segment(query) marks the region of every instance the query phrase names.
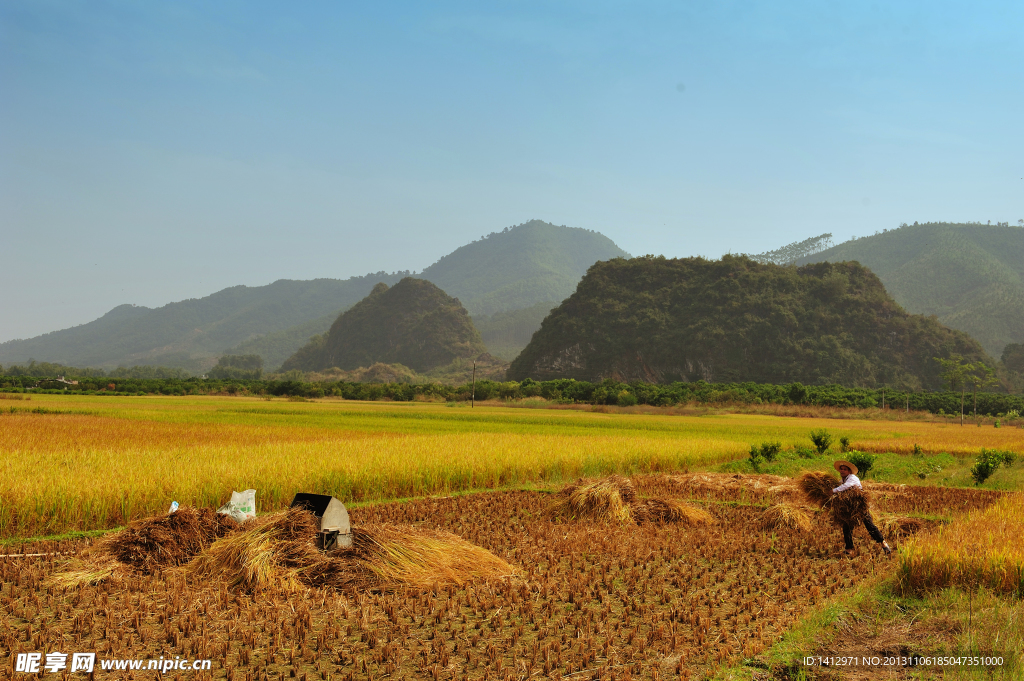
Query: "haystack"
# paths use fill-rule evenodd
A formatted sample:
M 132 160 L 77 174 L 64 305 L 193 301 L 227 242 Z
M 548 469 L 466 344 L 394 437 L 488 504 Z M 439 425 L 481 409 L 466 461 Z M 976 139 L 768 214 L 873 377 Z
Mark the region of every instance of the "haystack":
M 183 565 L 201 553 L 216 540 L 235 531 L 239 526 L 234 520 L 209 508 L 182 507 L 173 513 L 134 521 L 124 530 L 106 535 L 79 555 L 66 562 L 62 570 L 54 574 L 53 581 L 59 586 L 73 586 L 83 583 L 95 584 L 119 574 L 152 574 L 160 569 Z
M 652 499 L 640 499 L 630 506 L 633 517 L 638 523 L 681 523 L 690 525 L 715 524 L 715 519 L 711 514 L 703 509 L 674 500 Z
M 789 528 L 804 531 L 810 531 L 812 527 L 811 517 L 802 508 L 786 503 L 781 503 L 772 506 L 765 510 L 759 519 L 759 525 L 762 529 L 771 530 L 782 528 Z
M 636 499 L 635 487 L 630 479 L 617 476 L 610 477 L 588 482 L 581 479 L 567 486 L 560 491 L 557 498 L 544 512 L 550 517 L 559 517 L 571 519 L 588 519 L 626 523 L 631 522 L 633 518 L 629 504 Z
M 833 494 L 831 490 L 841 484 L 835 476 L 825 472 L 805 472 L 797 480 L 797 486 L 808 500 L 829 512 L 833 522 L 840 525 L 853 525 L 864 519 L 869 514 L 870 495 L 860 487 L 846 490 L 839 494 Z
M 277 589 L 292 590 L 303 587 L 326 587 L 342 590 L 392 590 L 407 587 L 429 588 L 434 585 L 460 585 L 472 580 L 501 578 L 513 575 L 511 565 L 487 551 L 446 532 L 418 528 L 383 525 L 353 528 L 353 548 L 330 553 L 319 552 L 314 543 L 319 524 L 315 516 L 299 507 L 245 524 L 243 530 L 216 543 L 184 568 L 189 577 L 204 579 L 225 578 L 230 586 L 249 592 Z

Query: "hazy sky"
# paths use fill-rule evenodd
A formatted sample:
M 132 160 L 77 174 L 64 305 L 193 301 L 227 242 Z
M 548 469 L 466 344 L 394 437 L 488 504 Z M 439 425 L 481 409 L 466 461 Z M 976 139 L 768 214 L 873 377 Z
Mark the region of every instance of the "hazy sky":
M 601 231 L 630 253 L 681 256 L 763 251 L 830 230 L 839 241 L 917 220 L 1017 222 L 1024 214 L 1024 2 L 692 2 L 336 3 L 28 1 L 4 0 L 0 10 L 0 342 L 88 322 L 121 302 L 156 306 L 237 285 L 421 268 L 480 235 L 534 218 Z

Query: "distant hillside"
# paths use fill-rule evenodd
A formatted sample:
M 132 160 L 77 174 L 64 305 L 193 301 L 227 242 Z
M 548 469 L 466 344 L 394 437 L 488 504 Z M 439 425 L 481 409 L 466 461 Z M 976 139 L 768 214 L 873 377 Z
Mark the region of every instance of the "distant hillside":
M 721 260 L 653 258 L 621 259 L 596 264 L 581 281 L 575 293 L 550 314 L 525 350 L 510 364 L 509 379 L 565 377 L 593 381 L 609 378 L 658 382 L 706 380 L 710 382 L 831 383 L 862 387 L 891 386 L 941 388 L 940 368 L 932 357 L 956 354 L 993 364 L 976 341 L 927 317 L 907 314 L 889 297 L 878 278 L 858 263 L 822 263 L 798 268 L 758 263 L 745 257 L 725 256 Z
M 558 301 L 547 301 L 522 309 L 499 312 L 492 315 L 475 315 L 472 319 L 490 353 L 496 357 L 509 361 L 515 358 L 529 342 L 533 335 L 540 327 L 543 320 L 551 310 L 558 306 Z
M 343 280 L 321 279 L 309 281 L 280 280 L 267 286 L 255 287 L 238 286 L 225 289 L 207 297 L 172 303 L 156 309 L 123 305 L 90 323 L 26 340 L 15 340 L 0 344 L 0 364 L 27 362 L 30 358 L 74 366 L 107 368 L 144 364 L 186 368 L 193 371 L 204 370 L 214 365 L 217 357 L 229 348 L 258 335 L 279 331 L 348 307 L 367 295 L 376 283 L 395 283 L 409 273 L 379 273 Z
M 367 295 L 376 283 L 395 284 L 410 272 L 378 273 L 344 280 L 278 281 L 265 287 L 231 287 L 203 298 L 172 303 L 156 309 L 121 305 L 94 322 L 28 339 L 0 343 L 0 365 L 38 360 L 75 366 L 104 368 L 157 364 L 200 372 L 211 368 L 221 354 L 259 354 L 268 370 L 274 370 L 315 335 L 325 333 L 339 314 Z M 593 261 L 627 255 L 606 237 L 586 229 L 563 227 L 533 221 L 481 238 L 444 257 L 420 274 L 460 300 L 473 314 L 487 316 L 565 299 Z M 500 330 L 502 356 L 514 356 L 526 341 L 507 339 L 526 337 L 537 327 L 524 332 L 523 321 L 536 315 L 531 312 L 519 319 L 516 331 Z
M 378 364 L 401 364 L 417 372 L 424 372 L 449 364 L 458 358 L 471 358 L 485 353 L 486 349 L 465 308 L 456 300 L 429 281 L 408 277 L 389 288 L 383 283 L 376 285 L 370 295 L 339 316 L 326 335 L 316 337 L 283 364 L 280 370 L 321 371 L 335 367 L 349 371 Z
M 591 230 L 552 225 L 536 219 L 489 235 L 457 249 L 423 271 L 419 276 L 434 283 L 450 295 L 457 297 L 472 315 L 491 315 L 502 311 L 528 308 L 540 303 L 562 300 L 572 293 L 580 279 L 596 261 L 630 256 L 606 237 Z
M 1024 343 L 1024 229 L 1007 225 L 929 223 L 906 226 L 850 241 L 800 259 L 796 263 L 857 261 L 870 269 L 881 279 L 890 295 L 907 310 L 915 314 L 936 315 L 943 324 L 964 331 L 979 341 L 989 354 L 998 357 L 1008 343 Z

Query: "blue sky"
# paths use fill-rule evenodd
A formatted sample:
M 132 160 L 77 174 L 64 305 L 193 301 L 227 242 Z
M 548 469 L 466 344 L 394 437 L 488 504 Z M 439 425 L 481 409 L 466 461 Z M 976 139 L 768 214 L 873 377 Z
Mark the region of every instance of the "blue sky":
M 6 0 L 0 7 L 0 284 L 5 292 L 0 342 L 88 322 L 121 302 L 157 306 L 238 284 L 261 285 L 279 279 L 344 278 L 373 271 L 418 270 L 480 235 L 535 218 L 599 230 L 631 253 L 682 256 L 763 251 L 828 231 L 839 241 L 913 221 L 1010 221 L 1024 218 L 1024 3 L 630 2 L 400 3 L 82 2 Z

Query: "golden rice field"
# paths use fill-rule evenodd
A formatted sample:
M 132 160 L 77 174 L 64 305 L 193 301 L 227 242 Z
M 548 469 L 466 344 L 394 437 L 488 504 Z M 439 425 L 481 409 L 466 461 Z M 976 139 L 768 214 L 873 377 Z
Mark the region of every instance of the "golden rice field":
M 839 420 L 732 414 L 694 416 L 512 408 L 499 405 L 451 406 L 441 403 L 296 402 L 235 397 L 109 397 L 41 395 L 0 412 L 0 538 L 112 527 L 165 510 L 173 499 L 185 505 L 218 506 L 235 490 L 256 489 L 261 511 L 287 506 L 296 490 L 332 494 L 347 502 L 390 499 L 523 484 L 556 482 L 580 476 L 693 469 L 745 456 L 751 443 L 777 439 L 785 445 L 806 445 L 808 431 L 820 427 L 851 438 L 862 450 L 906 452 L 919 444 L 926 452 L 975 453 L 982 447 L 1024 452 L 1024 429 L 964 427 L 945 423 Z
M 901 549 L 897 583 L 904 593 L 918 593 L 948 587 L 958 587 L 973 589 L 983 586 L 997 593 L 1024 597 L 1024 547 L 1020 544 L 1024 534 L 1024 495 L 1013 492 L 988 508 L 974 513 L 969 517 L 942 528 L 937 532 L 916 537 L 905 543 Z

